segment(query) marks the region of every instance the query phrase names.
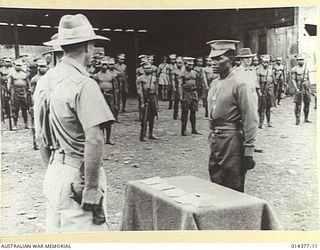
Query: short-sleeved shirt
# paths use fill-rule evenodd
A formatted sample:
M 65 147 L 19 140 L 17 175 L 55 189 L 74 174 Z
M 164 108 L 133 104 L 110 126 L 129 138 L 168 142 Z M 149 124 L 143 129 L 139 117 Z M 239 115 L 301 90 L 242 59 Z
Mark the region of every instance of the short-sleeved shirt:
M 50 101 L 49 110 L 49 121 L 59 146 L 66 154 L 77 158 L 84 159 L 85 133 L 88 129 L 110 121 L 114 121 L 114 117 L 104 99 L 99 87 L 95 81 L 91 79 L 83 66 L 74 59 L 67 57 L 63 57 L 60 63 L 54 68 L 47 72 L 45 76 L 40 79 L 37 85 L 34 98 L 36 105 L 43 105 L 42 101 L 46 99 Z M 36 111 L 39 107 L 36 107 L 35 114 L 35 120 L 39 119 L 39 112 Z M 44 124 L 40 124 L 40 128 L 36 126 L 36 129 L 40 129 Z

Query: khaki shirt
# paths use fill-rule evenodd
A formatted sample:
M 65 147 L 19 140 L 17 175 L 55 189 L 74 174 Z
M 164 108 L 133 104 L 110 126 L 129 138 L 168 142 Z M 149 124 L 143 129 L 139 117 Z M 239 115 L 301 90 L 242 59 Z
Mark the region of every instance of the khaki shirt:
M 245 67 L 242 65 L 240 65 L 240 66 L 234 69 L 233 72 L 236 76 L 244 82 L 248 84 L 248 87 L 250 91 L 254 105 L 258 106 L 258 98 L 256 90 L 257 89 L 261 88 L 260 87 L 257 76 L 257 73 L 255 67 L 251 66 L 249 67 Z
M 67 57 L 63 57 L 60 63 L 54 68 L 48 71 L 46 75 L 41 78 L 37 84 L 34 96 L 35 104 L 35 119 L 37 135 L 43 136 L 43 127 L 48 125 L 43 123 L 43 114 L 47 115 L 48 111 L 45 103 L 49 103 L 49 123 L 56 139 L 56 143 L 60 149 L 64 150 L 65 154 L 82 159 L 84 158 L 85 131 L 91 128 L 109 121 L 114 121 L 114 118 L 96 82 L 90 78 L 84 66 L 72 58 Z
M 209 119 L 223 125 L 224 122 L 229 123 L 227 122 L 242 124 L 244 135 L 244 145 L 245 149 L 244 156 L 252 156 L 254 151 L 254 143 L 257 131 L 257 106 L 252 101 L 252 90 L 248 88 L 248 84 L 232 72 L 231 72 L 227 78 L 223 79 L 217 78 L 212 83 L 208 93 L 208 101 Z

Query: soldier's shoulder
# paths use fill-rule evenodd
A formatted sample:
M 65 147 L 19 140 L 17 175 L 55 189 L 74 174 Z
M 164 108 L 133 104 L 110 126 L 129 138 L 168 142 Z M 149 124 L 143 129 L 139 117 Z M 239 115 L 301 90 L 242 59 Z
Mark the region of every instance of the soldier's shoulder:
M 145 76 L 143 75 L 141 75 L 137 77 L 137 80 L 141 80 L 144 79 Z

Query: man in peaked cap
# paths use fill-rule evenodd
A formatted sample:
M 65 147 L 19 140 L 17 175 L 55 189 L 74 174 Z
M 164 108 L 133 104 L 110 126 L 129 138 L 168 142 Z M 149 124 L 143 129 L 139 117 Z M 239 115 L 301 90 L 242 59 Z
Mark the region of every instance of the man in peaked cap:
M 258 81 L 259 85 L 259 89 L 258 94 L 259 94 L 258 101 L 259 124 L 260 129 L 263 127 L 264 117 L 266 114 L 267 121 L 267 125 L 268 127 L 272 127 L 271 122 L 271 108 L 276 106 L 276 103 L 274 93 L 274 77 L 270 63 L 271 56 L 267 55 L 263 55 L 262 57 L 261 55 L 262 61 L 262 65 L 257 72 Z
M 2 114 L 6 114 L 6 118 L 10 116 L 10 104 L 9 106 L 10 94 L 8 88 L 8 78 L 12 70 L 12 61 L 10 58 L 6 57 L 4 58 L 3 59 L 3 66 L 0 70 L 1 91 L 1 107 L 3 111 Z
M 276 60 L 276 62 L 273 67 L 273 72 L 275 83 L 275 85 L 274 94 L 277 100 L 277 104 L 280 105 L 281 96 L 284 91 L 284 89 L 287 77 L 286 74 L 285 65 L 281 62 L 283 62 L 282 57 L 277 57 Z
M 118 107 L 117 103 L 118 99 L 117 92 L 117 85 L 118 87 L 117 77 L 114 75 L 113 70 L 114 69 L 110 70 L 110 64 L 112 69 L 113 66 L 114 68 L 114 59 L 103 57 L 100 62 L 101 64 L 101 70 L 93 76 L 93 78 L 98 84 L 99 85 L 104 97 L 106 102 L 110 108 L 115 118 L 116 119 L 117 119 L 118 113 Z M 111 140 L 111 134 L 112 124 L 113 123 L 109 122 L 102 131 L 105 135 L 105 144 L 114 145 L 114 144 Z
M 152 66 L 149 62 L 144 62 L 143 66 L 145 74 L 138 77 L 136 82 L 137 88 L 138 99 L 141 104 L 140 110 L 141 114 L 141 124 L 140 137 L 140 141 L 145 141 L 146 132 L 147 128 L 147 124 L 149 127 L 149 134 L 148 138 L 154 140 L 158 140 L 158 138 L 153 135 L 154 121 L 156 115 L 157 117 L 157 88 L 158 90 L 156 76 L 153 75 L 153 71 Z
M 208 117 L 208 104 L 207 99 L 208 95 L 208 91 L 211 85 L 212 81 L 218 77 L 218 74 L 215 73 L 213 67 L 213 62 L 211 58 L 207 57 L 206 60 L 206 65 L 203 70 L 204 74 L 204 81 L 203 98 L 205 103 L 204 108 L 205 106 L 205 117 Z
M 154 55 L 149 55 L 147 56 L 148 60 L 152 66 L 152 73 L 155 77 L 157 73 L 157 66 L 154 65 Z
M 106 178 L 101 163 L 103 148 L 103 140 L 100 129 L 105 127 L 108 122 L 113 122 L 114 118 L 96 82 L 90 78 L 85 67 L 89 62 L 94 52 L 94 40 L 101 40 L 107 41 L 111 39 L 96 35 L 91 24 L 85 16 L 81 14 L 63 16 L 60 20 L 58 31 L 58 38 L 47 43 L 49 45 L 60 45 L 64 51 L 64 55 L 60 63 L 46 73 L 38 82 L 34 95 L 36 132 L 40 139 L 43 146 L 41 150 L 44 162 L 48 167 L 44 180 L 44 192 L 47 202 L 47 232 L 55 233 L 70 232 L 81 232 L 103 231 L 107 229 L 105 216 L 106 212 Z M 49 147 L 55 149 L 53 152 L 48 150 Z
M 176 58 L 177 58 L 176 54 L 173 54 L 169 55 L 169 62 L 167 74 L 168 75 L 169 83 L 167 95 L 167 99 L 169 100 L 169 109 L 172 109 L 172 107 L 174 99 L 174 90 L 173 73 L 177 66 L 176 65 Z
M 127 98 L 128 90 L 128 81 L 127 66 L 128 65 L 124 64 L 125 60 L 125 54 L 119 54 L 117 58 L 117 63 L 115 64 L 115 68 L 119 73 L 120 89 L 120 93 L 122 105 L 122 112 L 126 112 L 125 110 Z
M 22 70 L 24 63 L 20 58 L 14 61 L 15 67 L 8 77 L 8 88 L 11 98 L 11 108 L 13 117 L 14 125 L 13 129 L 15 130 L 17 129 L 17 125 L 19 114 L 19 110 L 21 109 L 24 122 L 25 129 L 28 129 L 28 115 L 27 110 L 28 112 L 29 106 L 28 97 L 30 89 L 30 81 L 27 73 Z
M 183 60 L 184 59 L 180 56 L 178 56 L 176 60 L 176 69 L 174 69 L 172 79 L 173 77 L 173 84 L 174 90 L 173 88 L 174 94 L 174 101 L 173 106 L 174 108 L 173 119 L 177 121 L 179 109 L 180 96 L 181 90 L 181 76 L 184 69 Z
M 35 90 L 37 84 L 40 79 L 40 78 L 44 76 L 48 69 L 48 66 L 46 61 L 44 58 L 40 58 L 35 61 L 35 62 L 37 66 L 37 73 L 31 80 L 31 87 L 30 91 L 32 99 L 31 97 L 31 99 L 29 112 L 31 121 L 31 127 L 33 138 L 33 148 L 34 150 L 38 150 L 39 149 L 36 141 L 35 131 L 34 120 L 34 108 L 33 97 Z
M 304 121 L 305 123 L 309 123 L 311 122 L 308 118 L 311 99 L 311 90 L 309 76 L 309 71 L 305 62 L 305 58 L 303 54 L 297 54 L 296 58 L 298 65 L 292 68 L 291 72 L 291 76 L 292 82 L 296 92 L 294 96 L 295 109 L 294 110 L 296 118 L 296 125 L 300 125 L 300 118 L 302 102 L 304 105 L 303 111 L 304 113 Z
M 251 100 L 251 94 L 247 84 L 236 76 L 232 70 L 232 61 L 235 55 L 235 45 L 238 41 L 228 40 L 217 40 L 209 42 L 212 48 L 209 56 L 216 62 L 219 77 L 213 81 L 210 87 L 208 95 L 209 123 L 211 131 L 209 138 L 210 151 L 209 164 L 209 172 L 211 181 L 238 191 L 244 192 L 245 175 L 248 169 L 252 169 L 255 164 L 253 158 L 254 144 L 257 127 L 257 122 L 256 107 Z
M 157 73 L 159 89 L 159 96 L 160 100 L 164 101 L 167 100 L 168 94 L 168 87 L 170 84 L 169 75 L 168 77 L 169 65 L 167 56 L 163 56 L 162 61 L 158 66 Z
M 196 112 L 198 109 L 198 98 L 196 78 L 196 73 L 197 74 L 195 70 L 193 70 L 194 62 L 195 58 L 191 57 L 185 57 L 183 58 L 186 63 L 185 70 L 182 72 L 180 80 L 181 82 L 181 91 L 180 95 L 181 103 L 181 136 L 187 136 L 186 132 L 189 110 L 190 112 L 190 119 L 192 131 L 192 134 L 200 134 L 196 129 Z
M 207 109 L 206 104 L 207 106 L 206 97 L 206 92 L 208 88 L 206 84 L 204 69 L 203 64 L 203 58 L 200 56 L 196 58 L 196 61 L 194 69 L 197 73 L 197 87 L 198 97 L 202 99 L 203 103 L 203 106 L 206 112 Z M 207 118 L 206 114 L 205 112 L 205 115 Z
M 143 67 L 143 66 L 147 61 L 148 63 L 148 59 L 147 55 L 139 55 L 139 57 L 138 57 L 140 60 L 140 68 L 139 66 L 136 70 L 136 77 L 140 77 L 139 76 L 144 74 L 145 73 Z

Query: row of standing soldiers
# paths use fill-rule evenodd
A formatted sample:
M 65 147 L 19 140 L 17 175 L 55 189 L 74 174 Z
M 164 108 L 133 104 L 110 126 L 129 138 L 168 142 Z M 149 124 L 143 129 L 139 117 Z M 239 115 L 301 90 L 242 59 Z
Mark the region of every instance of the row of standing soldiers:
M 271 108 L 280 105 L 280 101 L 285 95 L 289 95 L 288 80 L 288 75 L 285 63 L 281 57 L 277 57 L 274 64 L 271 61 L 271 55 L 261 55 L 261 64 L 257 56 L 254 57 L 252 63 L 253 68 L 248 68 L 248 70 L 255 70 L 257 79 L 258 102 L 259 128 L 261 129 L 263 125 L 265 115 L 267 120 L 267 126 L 272 128 L 271 121 Z M 291 69 L 291 81 L 294 88 L 294 104 L 295 102 L 294 112 L 296 120 L 296 125 L 300 125 L 301 109 L 302 103 L 304 106 L 304 123 L 308 123 L 312 122 L 308 119 L 311 99 L 311 95 L 315 95 L 311 89 L 309 77 L 309 71 L 303 54 L 296 55 L 297 65 Z M 234 69 L 240 66 L 241 61 L 236 59 Z
M 198 109 L 199 98 L 203 100 L 203 106 L 205 110 L 205 116 L 208 117 L 207 100 L 207 95 L 210 83 L 217 75 L 215 74 L 211 58 L 206 58 L 206 67 L 203 67 L 203 60 L 200 56 L 196 61 L 196 65 L 194 65 L 195 58 L 178 56 L 172 53 L 169 57 L 169 63 L 167 57 L 163 57 L 163 60 L 157 68 L 154 64 L 154 56 L 140 55 L 141 65 L 136 71 L 137 82 L 136 82 L 139 101 L 140 118 L 142 121 L 142 126 L 140 136 L 140 141 L 144 140 L 146 128 L 146 123 L 149 122 L 149 138 L 153 139 L 157 138 L 152 134 L 154 119 L 157 114 L 157 96 L 160 100 L 169 101 L 169 109 L 173 109 L 173 119 L 177 120 L 179 111 L 179 104 L 181 104 L 181 135 L 186 136 L 187 125 L 188 117 L 190 120 L 192 134 L 200 134 L 196 128 L 196 113 Z M 145 110 L 149 108 L 150 112 Z
M 28 63 L 21 59 L 18 59 L 13 62 L 14 67 L 12 67 L 12 60 L 9 58 L 3 58 L 4 63 L 0 70 L 1 92 L 1 118 L 3 123 L 5 118 L 8 118 L 9 122 L 9 130 L 17 130 L 17 125 L 20 109 L 21 111 L 25 129 L 29 129 L 28 122 L 28 111 L 31 119 L 31 127 L 33 138 L 33 146 L 35 150 L 38 148 L 36 143 L 35 136 L 34 126 L 33 103 L 32 97 L 37 82 L 40 77 L 45 74 L 48 69 L 47 63 L 45 59 L 38 59 L 31 63 Z M 11 121 L 11 116 L 13 119 L 13 127 Z

